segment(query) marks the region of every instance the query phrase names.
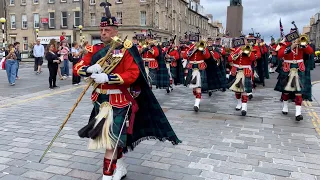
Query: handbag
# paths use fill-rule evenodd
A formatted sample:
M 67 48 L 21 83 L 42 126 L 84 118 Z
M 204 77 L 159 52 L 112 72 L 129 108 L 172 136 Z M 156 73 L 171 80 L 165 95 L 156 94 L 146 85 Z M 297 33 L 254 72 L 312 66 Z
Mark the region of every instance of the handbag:
M 2 58 L 1 62 L 0 60 L 0 65 L 2 70 L 5 70 L 6 60 L 5 56 L 4 58 Z

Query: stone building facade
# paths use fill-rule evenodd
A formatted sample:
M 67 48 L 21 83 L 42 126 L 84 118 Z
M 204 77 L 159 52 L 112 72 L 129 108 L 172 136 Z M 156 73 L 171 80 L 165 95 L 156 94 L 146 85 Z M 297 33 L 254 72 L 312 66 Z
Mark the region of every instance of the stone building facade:
M 120 23 L 119 29 L 119 33 L 122 37 L 126 36 L 130 39 L 137 34 L 147 34 L 149 29 L 156 35 L 157 39 L 161 42 L 167 41 L 175 35 L 177 40 L 185 38 L 185 34 L 190 34 L 200 33 L 201 38 L 206 39 L 209 35 L 208 30 L 213 27 L 208 25 L 208 17 L 203 13 L 204 9 L 200 4 L 200 0 L 134 0 L 136 1 L 128 0 L 117 0 L 110 8 L 112 15 L 116 17 Z M 99 30 L 97 29 L 101 18 L 105 10 L 98 5 L 105 0 L 89 0 L 84 2 L 83 7 L 84 24 L 83 35 L 85 40 L 92 44 L 99 42 Z M 77 32 L 77 39 L 80 38 L 79 32 Z M 216 27 L 209 31 L 215 31 Z
M 311 41 L 315 44 L 316 49 L 320 49 L 320 13 L 315 14 L 311 19 L 310 17 L 310 28 L 309 37 Z
M 74 33 L 78 25 L 82 24 L 81 0 L 7 0 L 7 29 L 8 43 L 21 42 L 21 49 L 24 53 L 30 51 L 30 44 L 34 43 L 38 36 L 42 44 L 47 45 L 51 38 L 58 39 L 62 32 L 66 32 L 69 42 L 72 42 L 74 39 Z M 36 32 L 38 28 L 38 34 Z

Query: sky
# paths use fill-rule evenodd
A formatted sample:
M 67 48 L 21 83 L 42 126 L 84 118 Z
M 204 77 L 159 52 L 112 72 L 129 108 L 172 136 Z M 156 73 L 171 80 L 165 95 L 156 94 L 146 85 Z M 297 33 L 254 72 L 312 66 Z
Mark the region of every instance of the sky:
M 294 21 L 301 32 L 303 27 L 309 25 L 311 17 L 320 11 L 319 0 L 242 0 L 243 10 L 244 11 L 243 18 L 243 33 L 247 35 L 250 32 L 252 32 L 251 27 L 255 32 L 259 32 L 266 42 L 270 42 L 270 35 L 277 39 L 280 35 L 279 24 L 280 17 L 284 30 L 284 34 L 287 34 L 293 26 L 290 22 Z M 213 14 L 213 20 L 217 20 L 223 23 L 224 28 L 226 28 L 226 22 L 227 8 L 230 4 L 230 0 L 201 0 L 200 2 L 204 7 L 207 14 Z

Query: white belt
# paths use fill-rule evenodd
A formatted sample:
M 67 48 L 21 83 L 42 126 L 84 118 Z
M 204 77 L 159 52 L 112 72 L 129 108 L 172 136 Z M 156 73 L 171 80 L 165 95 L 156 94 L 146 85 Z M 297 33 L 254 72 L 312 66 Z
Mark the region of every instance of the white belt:
M 241 68 L 247 68 L 251 70 L 251 66 L 249 65 L 243 65 L 233 64 L 234 67 Z
M 145 61 L 155 61 L 155 59 L 153 58 L 141 58 Z
M 122 93 L 120 89 L 104 89 L 96 88 L 95 92 L 99 93 L 100 94 L 108 94 L 106 95 L 115 94 L 122 94 Z M 130 91 L 130 88 L 128 88 L 128 91 Z
M 199 60 L 201 61 L 189 61 L 190 64 L 199 64 L 204 62 L 204 60 Z
M 301 60 L 284 60 L 285 63 L 289 63 L 296 64 L 304 61 L 302 60 L 304 59 L 299 59 Z

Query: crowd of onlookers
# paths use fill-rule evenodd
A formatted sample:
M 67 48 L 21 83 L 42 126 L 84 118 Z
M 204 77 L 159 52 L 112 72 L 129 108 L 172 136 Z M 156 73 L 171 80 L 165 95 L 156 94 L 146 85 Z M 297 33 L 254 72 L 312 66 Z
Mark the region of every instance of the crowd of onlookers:
M 61 81 L 72 77 L 72 85 L 79 85 L 81 80 L 80 76 L 74 76 L 70 70 L 82 57 L 85 53 L 85 49 L 81 48 L 86 46 L 87 42 L 80 46 L 78 42 L 73 42 L 70 46 L 66 38 L 66 34 L 62 32 L 62 36 L 60 36 L 60 41 L 58 42 L 53 38 L 46 47 L 46 48 L 40 43 L 40 39 L 37 39 L 34 45 L 32 50 L 34 58 L 34 70 L 37 76 L 42 73 L 42 66 L 45 59 L 49 70 L 49 88 L 53 89 L 58 87 L 56 83 L 57 75 Z M 5 61 L 2 68 L 6 70 L 8 78 L 9 84 L 13 86 L 15 83 L 16 79 L 19 79 L 18 73 L 19 65 L 21 58 L 21 53 L 19 49 L 20 43 L 16 42 L 16 43 L 7 45 L 9 46 L 5 51 Z

